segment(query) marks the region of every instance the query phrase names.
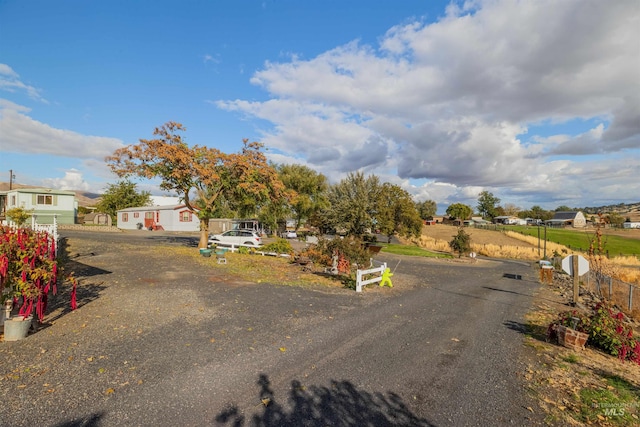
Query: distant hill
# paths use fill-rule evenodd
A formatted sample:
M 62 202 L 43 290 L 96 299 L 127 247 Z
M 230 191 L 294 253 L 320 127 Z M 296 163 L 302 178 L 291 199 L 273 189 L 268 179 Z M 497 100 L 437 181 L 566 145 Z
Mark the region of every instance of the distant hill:
M 95 207 L 100 201 L 101 195 L 95 193 L 79 191 L 75 191 L 77 200 L 78 200 L 78 205 L 82 207 Z
M 623 203 L 612 205 L 603 206 L 595 207 L 590 207 L 578 208 L 581 210 L 587 215 L 595 215 L 601 213 L 605 215 L 611 213 L 616 213 L 620 215 L 625 218 L 629 217 L 631 221 L 635 222 L 640 221 L 640 202 L 627 204 Z
M 99 203 L 101 195 L 96 193 L 74 190 L 69 190 L 75 192 L 79 207 L 95 207 Z M 11 187 L 15 189 L 24 188 L 43 188 L 39 186 L 25 185 L 21 184 L 13 183 Z M 0 191 L 5 191 L 9 190 L 9 182 L 0 182 Z

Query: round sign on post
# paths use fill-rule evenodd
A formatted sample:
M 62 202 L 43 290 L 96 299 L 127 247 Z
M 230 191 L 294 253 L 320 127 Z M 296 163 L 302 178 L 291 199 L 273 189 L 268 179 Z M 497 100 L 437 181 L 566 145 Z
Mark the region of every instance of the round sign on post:
M 583 256 L 579 255 L 569 255 L 562 260 L 562 267 L 563 271 L 572 276 L 574 276 L 573 267 L 573 262 L 572 257 L 576 256 L 578 259 L 578 268 L 577 275 L 581 276 L 589 271 L 589 264 L 587 260 Z

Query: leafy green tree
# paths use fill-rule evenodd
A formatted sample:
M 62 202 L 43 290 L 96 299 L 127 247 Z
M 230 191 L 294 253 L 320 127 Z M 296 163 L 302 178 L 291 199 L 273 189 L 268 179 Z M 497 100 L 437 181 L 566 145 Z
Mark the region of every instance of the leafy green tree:
M 459 258 L 464 254 L 470 252 L 471 248 L 471 236 L 465 231 L 463 227 L 459 227 L 457 233 L 449 243 L 450 247 L 456 252 L 458 253 Z
M 392 236 L 399 235 L 408 237 L 411 236 L 420 236 L 422 229 L 422 221 L 410 194 L 399 186 L 388 183 L 384 183 L 380 189 L 378 201 L 376 209 L 376 226 L 382 234 L 387 235 L 389 243 Z
M 291 209 L 296 221 L 295 229 L 297 230 L 300 226 L 316 212 L 327 207 L 329 203 L 327 196 L 328 185 L 327 179 L 323 174 L 319 173 L 304 165 L 290 164 L 292 165 L 282 165 L 277 168 L 280 179 L 287 189 L 295 190 L 297 197 L 292 202 Z
M 496 197 L 490 192 L 486 191 L 482 191 L 479 195 L 477 209 L 483 218 L 492 219 L 497 216 L 496 209 L 496 205 L 500 204 L 500 199 Z
M 467 205 L 460 203 L 456 203 L 451 205 L 447 208 L 446 213 L 450 218 L 454 218 L 458 219 L 465 220 L 470 218 L 472 214 L 472 208 Z
M 117 220 L 117 211 L 125 208 L 134 207 L 151 206 L 150 192 L 146 191 L 142 191 L 138 192 L 136 188 L 136 184 L 128 180 L 121 180 L 114 184 L 109 183 L 97 206 L 97 211 L 109 214 L 114 222 Z
M 612 225 L 616 227 L 621 227 L 624 222 L 624 220 L 623 216 L 615 212 L 613 212 L 609 214 L 608 213 L 607 218 L 608 222 Z
M 501 205 L 497 205 L 494 212 L 494 216 L 491 218 L 492 220 L 497 216 L 510 216 L 507 209 L 508 209 L 508 207 L 504 207 Z
M 330 206 L 323 214 L 323 222 L 339 231 L 344 230 L 348 235 L 361 236 L 369 229 L 373 229 L 380 189 L 379 179 L 374 174 L 366 178 L 361 172 L 351 173 L 344 179 L 329 188 L 328 195 Z
M 431 200 L 425 200 L 427 201 L 415 203 L 417 208 L 421 219 L 424 220 L 432 219 L 436 215 L 437 209 L 437 205 L 435 201 Z
M 555 210 L 555 212 L 561 212 L 572 211 L 574 210 L 565 205 L 560 205 L 562 206 L 558 206 Z
M 546 210 L 537 205 L 533 205 L 529 210 L 525 210 L 519 213 L 519 218 L 529 218 L 545 220 L 551 219 L 553 217 L 553 213 Z
M 271 201 L 261 208 L 257 215 L 258 219 L 265 227 L 274 232 L 278 229 L 278 225 L 280 224 L 288 218 L 291 212 L 288 202 L 284 198 L 279 200 Z
M 240 153 L 226 154 L 217 149 L 195 145 L 191 148 L 184 142 L 180 133 L 186 130 L 180 123 L 168 122 L 161 127 L 154 130 L 154 139 L 141 139 L 139 143 L 119 149 L 106 159 L 111 169 L 120 176 L 136 175 L 148 179 L 161 178 L 160 188 L 177 193 L 181 196 L 188 209 L 197 215 L 200 221 L 200 248 L 207 247 L 209 221 L 221 207 L 221 201 L 225 201 L 233 208 L 239 206 L 246 210 L 248 206 L 256 210 L 274 200 L 289 196 L 273 167 L 269 165 L 261 150 L 262 144 L 243 140 L 243 147 Z
M 531 207 L 530 212 L 531 212 L 530 217 L 536 219 L 542 219 L 544 220 L 552 218 L 552 214 L 546 210 L 537 205 L 535 205 Z

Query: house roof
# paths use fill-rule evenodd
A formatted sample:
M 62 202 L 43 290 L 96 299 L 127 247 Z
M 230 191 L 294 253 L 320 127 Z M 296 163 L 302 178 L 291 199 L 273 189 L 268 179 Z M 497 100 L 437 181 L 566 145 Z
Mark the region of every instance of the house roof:
M 15 188 L 15 189 L 3 191 L 0 191 L 0 194 L 18 193 L 39 194 L 67 195 L 73 196 L 77 195 L 73 191 L 61 190 L 45 188 Z
M 186 208 L 186 204 L 177 204 L 179 205 L 156 206 L 133 207 L 118 210 L 117 212 L 132 212 L 151 211 L 174 210 L 183 209 L 181 208 Z
M 555 212 L 553 219 L 554 220 L 572 220 L 576 218 L 576 217 L 579 213 L 579 211 L 558 211 L 560 212 Z

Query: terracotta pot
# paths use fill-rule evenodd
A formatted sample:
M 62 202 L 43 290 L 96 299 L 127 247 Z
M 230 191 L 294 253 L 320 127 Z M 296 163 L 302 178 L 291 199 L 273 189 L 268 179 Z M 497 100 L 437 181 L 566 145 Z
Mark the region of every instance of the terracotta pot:
M 575 330 L 565 326 L 559 325 L 556 329 L 558 339 L 558 343 L 563 346 L 569 348 L 576 350 L 583 350 L 588 339 L 589 335 L 585 333 Z

